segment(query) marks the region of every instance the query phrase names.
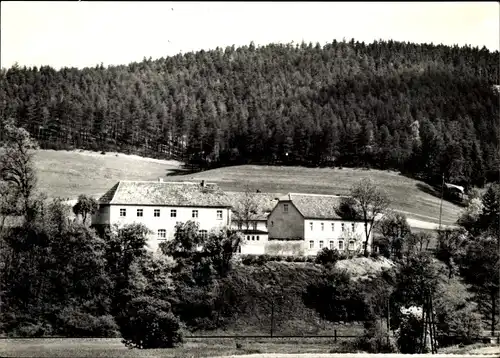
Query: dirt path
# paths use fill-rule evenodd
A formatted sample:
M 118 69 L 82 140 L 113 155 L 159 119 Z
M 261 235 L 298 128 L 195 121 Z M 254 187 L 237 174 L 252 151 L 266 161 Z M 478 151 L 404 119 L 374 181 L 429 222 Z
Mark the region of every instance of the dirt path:
M 429 222 L 421 220 L 408 218 L 407 220 L 410 227 L 413 227 L 423 229 L 433 230 L 439 228 L 439 224 Z M 457 226 L 451 225 L 442 225 L 442 228 L 454 228 Z

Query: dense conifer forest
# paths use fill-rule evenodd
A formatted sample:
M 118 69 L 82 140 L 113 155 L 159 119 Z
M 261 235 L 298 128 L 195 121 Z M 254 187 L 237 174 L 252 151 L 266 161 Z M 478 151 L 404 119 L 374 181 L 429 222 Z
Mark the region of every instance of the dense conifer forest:
M 47 66 L 31 68 L 16 66 L 0 71 L 0 113 L 3 124 L 7 118 L 13 118 L 39 142 L 42 148 L 63 149 L 79 148 L 103 151 L 116 151 L 189 161 L 206 167 L 244 163 L 261 163 L 317 166 L 328 165 L 394 169 L 432 181 L 439 181 L 443 173 L 448 181 L 469 186 L 497 180 L 499 163 L 499 94 L 493 87 L 499 83 L 499 53 L 479 48 L 383 41 L 367 44 L 353 41 L 334 41 L 322 47 L 318 44 L 271 44 L 260 47 L 253 45 L 196 52 L 121 66 L 53 69 Z

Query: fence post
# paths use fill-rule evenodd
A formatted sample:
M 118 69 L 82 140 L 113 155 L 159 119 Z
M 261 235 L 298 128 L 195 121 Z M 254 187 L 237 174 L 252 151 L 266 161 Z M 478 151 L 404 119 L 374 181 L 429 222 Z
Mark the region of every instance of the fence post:
M 337 331 L 338 330 L 334 329 L 334 342 L 337 342 Z

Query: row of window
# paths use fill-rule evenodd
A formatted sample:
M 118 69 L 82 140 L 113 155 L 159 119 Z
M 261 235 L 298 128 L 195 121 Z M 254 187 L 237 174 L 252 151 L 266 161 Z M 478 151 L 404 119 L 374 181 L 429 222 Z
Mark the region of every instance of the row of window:
M 137 217 L 143 217 L 144 215 L 144 209 L 136 209 L 136 213 Z M 221 210 L 217 210 L 216 216 L 218 220 L 222 220 L 223 216 L 223 211 Z M 127 209 L 125 208 L 121 208 L 120 211 L 120 217 L 126 217 L 127 215 Z M 170 217 L 175 218 L 177 217 L 177 210 L 175 209 L 171 209 L 170 212 Z M 198 218 L 199 212 L 198 210 L 192 210 L 191 217 L 194 218 Z M 153 212 L 153 216 L 156 217 L 160 217 L 160 209 L 154 209 Z
M 356 228 L 356 224 L 355 223 L 351 223 L 351 230 L 354 232 Z M 314 228 L 314 223 L 310 221 L 309 225 L 311 232 Z M 320 223 L 321 231 L 324 231 L 325 229 L 325 223 Z M 345 223 L 341 223 L 341 231 L 344 232 L 345 230 Z M 331 223 L 331 231 L 334 231 L 335 229 L 335 223 Z
M 157 234 L 157 236 L 159 240 L 163 240 L 166 239 L 167 233 L 166 229 L 158 229 Z M 208 234 L 208 231 L 206 230 L 199 230 L 199 233 L 203 238 L 207 238 Z
M 254 221 L 255 222 L 251 222 L 251 227 L 254 229 L 252 230 L 257 230 L 258 224 L 258 222 Z M 243 224 L 242 222 L 238 222 L 238 230 L 242 230 L 243 228 Z M 265 227 L 267 228 L 267 220 L 265 223 Z M 246 224 L 245 227 L 246 229 Z
M 259 235 L 247 235 L 246 238 L 247 241 L 251 241 L 249 240 L 255 241 L 259 241 Z
M 340 251 L 344 250 L 344 240 L 339 240 L 337 249 Z M 349 240 L 349 250 L 354 250 L 355 248 L 355 241 L 351 240 L 350 242 Z M 334 241 L 332 240 L 330 241 L 329 242 L 329 247 L 331 250 L 335 249 Z M 310 241 L 309 242 L 309 247 L 310 249 L 314 249 L 314 244 L 316 243 L 312 240 Z M 324 241 L 320 239 L 319 244 L 319 249 L 323 249 L 324 247 Z

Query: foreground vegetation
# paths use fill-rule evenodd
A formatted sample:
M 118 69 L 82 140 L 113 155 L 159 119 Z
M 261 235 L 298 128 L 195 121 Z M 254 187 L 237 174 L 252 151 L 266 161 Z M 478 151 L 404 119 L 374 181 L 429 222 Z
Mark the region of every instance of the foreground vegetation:
M 177 159 L 205 167 L 260 162 L 310 166 L 329 165 L 394 169 L 440 183 L 443 173 L 447 181 L 467 186 L 483 184 L 498 179 L 499 111 L 498 93 L 491 88 L 498 83 L 498 53 L 478 48 L 382 41 L 367 44 L 353 40 L 340 42 L 334 41 L 322 47 L 318 44 L 270 44 L 259 48 L 253 45 L 187 53 L 156 60 L 147 59 L 128 65 L 79 69 L 65 68 L 57 71 L 47 66 L 36 68 L 13 67 L 0 72 L 0 142 L 3 138 L 2 122 L 11 117 L 41 143 L 43 148 L 56 149 L 78 148 L 140 154 Z
M 85 219 L 97 209 L 95 199 L 82 195 L 73 209 L 79 220 L 75 222 L 68 220 L 69 208 L 58 199 L 47 201 L 37 189 L 37 173 L 33 163 L 33 153 L 38 147 L 26 131 L 15 127 L 12 121 L 6 127 L 8 139 L 0 164 L 1 215 L 0 250 L 2 310 L 0 314 L 0 333 L 13 336 L 38 337 L 57 335 L 68 337 L 121 337 L 124 346 L 146 349 L 181 347 L 188 333 L 235 329 L 243 322 L 258 331 L 269 327 L 269 333 L 317 332 L 346 323 L 362 323 L 359 337 L 340 347 L 347 351 L 421 353 L 458 342 L 472 343 L 485 326 L 494 336 L 497 328 L 499 300 L 500 186 L 489 186 L 484 195 L 471 198 L 467 209 L 460 218 L 461 229 L 439 231 L 439 246 L 433 255 L 426 250 L 430 237 L 424 233 L 412 233 L 404 215 L 390 211 L 388 196 L 369 180 L 362 180 L 352 186 L 349 198 L 344 198 L 335 210 L 344 218 L 358 217 L 369 223 L 380 213 L 387 214 L 377 227 L 383 237 L 379 244 L 387 266 L 361 273 L 346 269 L 345 262 L 353 262 L 356 255 L 374 261 L 360 244 L 343 256 L 335 250 L 323 249 L 311 262 L 293 263 L 278 257 L 264 256 L 252 259 L 235 256 L 243 240 L 239 233 L 228 229 L 201 236 L 196 222 L 177 223 L 174 240 L 161 243 L 159 252 L 151 253 L 146 249 L 148 229 L 139 224 L 107 228 L 89 228 Z M 3 217 L 16 214 L 22 218 L 20 225 L 5 227 Z M 421 311 L 432 313 L 432 328 L 427 329 Z

